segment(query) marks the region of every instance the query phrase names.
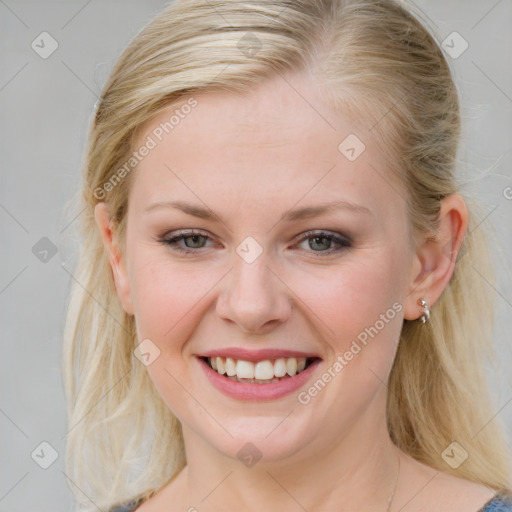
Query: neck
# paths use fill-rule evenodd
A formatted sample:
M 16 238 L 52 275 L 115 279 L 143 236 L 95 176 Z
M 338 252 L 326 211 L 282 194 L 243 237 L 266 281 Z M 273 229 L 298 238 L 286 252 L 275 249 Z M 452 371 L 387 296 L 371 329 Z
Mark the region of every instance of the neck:
M 320 449 L 322 436 L 318 436 L 318 441 L 302 448 L 289 456 L 276 461 L 263 458 L 251 467 L 247 467 L 234 457 L 228 457 L 213 448 L 193 432 L 187 429 L 183 429 L 188 464 L 179 476 L 181 483 L 181 494 L 186 509 L 207 512 L 223 509 L 264 510 L 271 512 L 286 510 L 337 510 L 341 511 L 370 510 L 377 512 L 387 512 L 397 479 L 399 450 L 391 441 L 384 421 L 379 423 L 375 417 L 363 419 L 348 432 L 342 433 L 336 443 Z M 255 446 L 263 446 L 264 441 L 254 440 Z

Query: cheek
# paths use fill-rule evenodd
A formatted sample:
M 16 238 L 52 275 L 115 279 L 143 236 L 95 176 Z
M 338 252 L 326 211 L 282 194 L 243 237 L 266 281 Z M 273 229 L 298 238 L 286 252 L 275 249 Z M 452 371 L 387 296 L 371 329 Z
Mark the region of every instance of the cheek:
M 189 395 L 184 392 L 183 383 L 187 382 L 190 362 L 184 349 L 205 313 L 208 292 L 212 290 L 219 279 L 215 272 L 200 272 L 192 266 L 171 264 L 165 256 L 141 255 L 133 260 L 131 287 L 137 331 L 138 341 L 149 339 L 158 349 L 158 354 L 146 368 L 156 388 L 173 413 L 182 421 L 186 420 L 195 406 L 190 404 Z M 200 417 L 205 412 L 198 407 L 194 413 Z
M 396 282 L 398 271 L 393 260 L 380 257 L 378 261 L 359 261 L 353 265 L 348 263 L 337 271 L 325 276 L 320 283 L 317 275 L 305 280 L 304 299 L 321 321 L 315 324 L 321 328 L 321 335 L 330 347 L 330 354 L 325 366 L 322 378 L 328 381 L 329 393 L 316 401 L 317 407 L 328 413 L 358 416 L 388 379 L 403 323 L 403 310 L 399 286 Z M 316 389 L 305 389 L 309 396 L 316 397 Z
M 214 277 L 201 274 L 194 270 L 188 270 L 183 266 L 172 264 L 164 257 L 151 255 L 145 257 L 142 252 L 134 261 L 131 279 L 131 290 L 139 336 L 153 339 L 157 345 L 168 344 L 173 340 L 183 338 L 176 335 L 183 331 L 200 308 L 200 300 L 215 283 Z M 166 350 L 179 348 L 174 345 L 166 347 Z
M 397 277 L 396 272 L 391 261 L 385 262 L 383 257 L 377 262 L 369 259 L 365 262 L 362 258 L 355 262 L 347 262 L 335 270 L 331 269 L 321 274 L 316 273 L 304 275 L 301 279 L 301 297 L 317 317 L 321 319 L 327 333 L 330 333 L 329 339 L 334 339 L 337 346 L 332 348 L 342 349 L 349 338 L 355 337 L 368 326 L 373 324 L 396 302 L 400 300 L 400 288 L 396 281 Z
M 316 323 L 322 330 L 321 334 L 330 347 L 330 354 L 326 366 L 326 372 L 336 376 L 333 388 L 344 391 L 336 394 L 336 405 L 327 401 L 332 407 L 350 408 L 354 406 L 353 398 L 357 396 L 360 404 L 364 404 L 380 387 L 382 382 L 386 382 L 390 372 L 403 323 L 400 262 L 391 257 L 391 252 L 379 251 L 379 255 L 347 261 L 336 270 L 325 274 L 320 281 L 318 274 L 304 279 L 304 300 L 322 321 Z

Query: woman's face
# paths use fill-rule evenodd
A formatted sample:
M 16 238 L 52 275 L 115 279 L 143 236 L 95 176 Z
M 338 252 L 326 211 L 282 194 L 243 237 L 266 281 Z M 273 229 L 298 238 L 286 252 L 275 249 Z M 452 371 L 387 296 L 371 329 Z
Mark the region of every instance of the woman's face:
M 204 447 L 234 458 L 252 450 L 263 462 L 329 451 L 356 427 L 368 433 L 384 429 L 386 384 L 404 318 L 403 305 L 409 297 L 413 256 L 409 246 L 405 199 L 384 168 L 383 156 L 370 133 L 331 111 L 310 79 L 303 74 L 269 80 L 247 94 L 212 92 L 195 95 L 187 108 L 172 107 L 147 123 L 139 133 L 135 147 L 147 146 L 134 174 L 129 200 L 125 253 L 119 270 L 126 283 L 117 287 L 126 310 L 135 315 L 138 336 L 149 375 L 168 406 L 182 422 L 185 436 Z M 240 375 L 256 374 L 257 382 L 239 382 L 218 373 L 223 364 Z M 194 233 L 171 244 L 164 242 L 185 231 Z M 207 364 L 207 356 L 218 356 L 216 372 Z M 302 358 L 307 358 L 307 368 L 293 377 L 296 364 L 303 366 Z

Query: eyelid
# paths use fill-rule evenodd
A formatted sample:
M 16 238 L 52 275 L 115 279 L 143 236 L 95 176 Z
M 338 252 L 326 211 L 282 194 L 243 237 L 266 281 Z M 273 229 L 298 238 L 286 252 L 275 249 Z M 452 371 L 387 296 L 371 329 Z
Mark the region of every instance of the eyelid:
M 191 228 L 189 229 L 183 229 L 172 231 L 167 232 L 162 236 L 157 238 L 158 241 L 169 244 L 174 240 L 177 239 L 177 241 L 183 240 L 183 239 L 195 236 L 201 236 L 207 238 L 208 240 L 215 241 L 215 238 L 207 232 L 200 230 Z
M 166 239 L 171 239 L 180 236 L 192 236 L 197 235 L 207 237 L 211 239 L 213 238 L 208 232 L 198 229 L 190 228 L 185 229 L 181 229 L 169 231 L 163 234 L 160 238 Z
M 327 238 L 331 238 L 349 243 L 352 243 L 352 239 L 347 235 L 333 231 L 322 229 L 316 229 L 314 230 L 310 230 L 300 234 L 296 240 L 301 241 L 305 239 L 310 238 L 316 236 L 324 236 L 324 234 Z

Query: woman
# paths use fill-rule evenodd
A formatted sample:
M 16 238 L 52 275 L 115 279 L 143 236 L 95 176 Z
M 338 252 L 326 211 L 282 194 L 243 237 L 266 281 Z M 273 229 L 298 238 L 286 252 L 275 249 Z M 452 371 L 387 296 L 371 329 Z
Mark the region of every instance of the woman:
M 481 360 L 491 340 L 492 310 L 488 288 L 474 270 L 487 271 L 489 264 L 483 229 L 477 230 L 471 203 L 458 192 L 455 163 L 460 124 L 458 96 L 446 60 L 433 38 L 403 6 L 391 0 L 256 2 L 180 0 L 170 5 L 139 33 L 119 59 L 105 87 L 92 124 L 80 201 L 83 244 L 65 332 L 64 369 L 70 412 L 67 465 L 83 509 L 149 512 L 165 510 L 455 511 L 512 510 L 510 467 L 502 434 L 494 422 Z

